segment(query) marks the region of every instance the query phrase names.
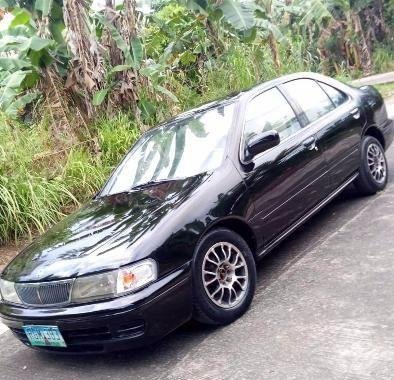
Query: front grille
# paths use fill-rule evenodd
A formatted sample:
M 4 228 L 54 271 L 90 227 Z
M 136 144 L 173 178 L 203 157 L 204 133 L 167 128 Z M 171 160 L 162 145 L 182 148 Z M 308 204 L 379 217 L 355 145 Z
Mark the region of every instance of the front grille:
M 33 306 L 54 305 L 64 304 L 69 302 L 72 284 L 72 280 L 68 280 L 66 281 L 57 281 L 45 283 L 30 283 L 32 284 L 23 283 L 15 284 L 15 288 L 18 295 L 22 302 L 25 304 Z

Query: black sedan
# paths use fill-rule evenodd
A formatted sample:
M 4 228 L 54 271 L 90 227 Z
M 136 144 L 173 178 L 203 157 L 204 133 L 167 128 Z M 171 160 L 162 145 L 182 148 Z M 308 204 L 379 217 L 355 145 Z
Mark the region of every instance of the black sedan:
M 153 342 L 192 318 L 205 323 L 222 325 L 230 323 L 242 315 L 252 302 L 256 281 L 256 262 L 351 183 L 363 194 L 371 195 L 385 188 L 388 174 L 385 152 L 393 140 L 393 121 L 388 119 L 382 96 L 372 87 L 354 88 L 317 74 L 301 73 L 276 79 L 227 99 L 208 104 L 185 113 L 144 134 L 125 157 L 99 193 L 87 204 L 55 226 L 20 253 L 3 271 L 0 282 L 1 295 L 0 312 L 2 320 L 21 341 L 29 346 L 55 352 L 101 352 L 135 347 Z

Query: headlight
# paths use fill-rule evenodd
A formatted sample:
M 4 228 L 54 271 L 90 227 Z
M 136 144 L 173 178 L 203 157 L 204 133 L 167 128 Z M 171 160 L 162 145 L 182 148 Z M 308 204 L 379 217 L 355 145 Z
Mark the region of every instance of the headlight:
M 15 290 L 14 283 L 12 282 L 0 279 L 0 292 L 3 299 L 8 302 L 12 303 L 21 304 L 21 301 Z
M 114 271 L 83 277 L 77 278 L 74 283 L 72 294 L 72 302 L 85 302 L 90 300 L 94 300 L 119 296 L 129 292 L 135 291 L 144 286 L 157 279 L 157 266 L 155 260 L 148 259 L 126 267 L 124 267 Z
M 117 271 L 113 271 L 100 274 L 77 278 L 74 283 L 72 293 L 72 301 L 77 302 L 82 302 L 97 299 L 111 297 L 115 296 L 116 292 Z

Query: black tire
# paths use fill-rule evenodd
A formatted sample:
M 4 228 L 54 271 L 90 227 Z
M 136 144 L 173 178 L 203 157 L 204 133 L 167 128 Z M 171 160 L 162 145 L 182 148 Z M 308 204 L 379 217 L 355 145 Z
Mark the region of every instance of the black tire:
M 256 283 L 256 267 L 253 255 L 248 245 L 243 238 L 231 230 L 220 228 L 210 232 L 202 239 L 198 245 L 194 256 L 192 268 L 193 274 L 193 297 L 194 313 L 193 318 L 198 321 L 206 324 L 219 325 L 225 325 L 234 321 L 246 312 L 250 305 L 254 295 Z M 218 300 L 213 301 L 208 292 L 211 286 L 219 288 L 228 288 L 223 290 L 223 302 L 228 302 L 228 305 L 220 306 L 214 302 L 221 302 Z M 208 280 L 210 275 L 214 283 L 205 287 L 203 281 L 203 265 L 206 270 L 210 264 L 216 270 L 217 276 L 204 274 L 204 280 Z M 205 257 L 212 258 L 207 254 L 213 246 L 218 257 L 219 264 L 214 264 Z M 230 260 L 226 261 L 225 256 L 226 252 L 229 253 Z M 221 242 L 225 242 L 224 251 L 222 249 Z M 222 279 L 222 271 L 226 271 Z M 237 292 L 240 298 L 237 301 Z M 230 303 L 236 303 L 233 307 Z M 222 258 L 225 261 L 221 263 Z M 241 277 L 245 277 L 245 281 Z
M 371 136 L 366 136 L 362 139 L 361 146 L 361 160 L 360 165 L 359 174 L 354 184 L 358 192 L 363 195 L 372 195 L 382 190 L 386 187 L 388 178 L 388 173 L 387 162 L 383 148 L 379 141 L 375 138 Z M 372 173 L 371 166 L 372 164 L 368 162 L 368 155 L 369 149 L 372 149 L 372 147 L 380 151 L 384 168 L 384 176 L 379 181 Z

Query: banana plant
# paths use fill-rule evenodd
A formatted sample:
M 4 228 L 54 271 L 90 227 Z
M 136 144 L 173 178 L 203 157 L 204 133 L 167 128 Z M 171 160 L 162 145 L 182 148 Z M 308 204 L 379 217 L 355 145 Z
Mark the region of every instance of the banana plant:
M 281 29 L 281 24 L 286 13 L 289 14 L 296 13 L 296 9 L 294 7 L 286 5 L 283 1 L 277 0 L 257 0 L 254 6 L 256 17 L 255 25 L 257 30 L 264 39 L 267 39 L 271 50 L 273 60 L 276 70 L 280 70 L 281 64 L 278 43 L 286 44 L 289 42 Z
M 0 7 L 4 7 L 13 16 L 7 28 L 0 33 L 0 109 L 10 117 L 16 118 L 27 105 L 39 98 L 41 94 L 37 86 L 40 79 L 43 75 L 43 70 L 51 66 L 56 66 L 58 71 L 66 72 L 68 57 L 67 51 L 62 34 L 64 27 L 62 16 L 62 0 L 42 0 L 28 1 L 0 0 Z M 50 15 L 50 24 L 44 21 L 49 20 Z
M 104 88 L 96 92 L 93 96 L 93 105 L 100 106 L 110 97 L 112 92 L 116 92 L 125 87 L 131 85 L 130 83 L 124 83 L 120 74 L 124 73 L 131 72 L 135 81 L 135 86 L 134 91 L 138 91 L 138 77 L 145 78 L 145 82 L 152 86 L 155 91 L 171 99 L 172 101 L 177 102 L 177 98 L 167 89 L 162 85 L 161 81 L 162 75 L 167 67 L 166 60 L 168 57 L 171 46 L 161 57 L 159 61 L 155 62 L 151 60 L 148 61 L 144 59 L 144 46 L 141 38 L 137 36 L 131 38 L 128 44 L 122 33 L 111 20 L 107 18 L 103 12 L 95 12 L 92 16 L 96 23 L 101 29 L 105 29 L 110 35 L 116 46 L 122 54 L 123 62 L 108 69 L 106 73 L 105 84 Z M 145 103 L 141 100 L 139 106 L 141 112 L 144 112 Z M 110 63 L 110 56 L 106 59 Z
M 306 10 L 304 15 L 300 21 L 300 25 L 310 29 L 310 38 L 312 41 L 312 33 L 317 34 L 320 43 L 323 44 L 336 35 L 341 35 L 340 42 L 343 46 L 345 53 L 345 59 L 349 68 L 352 62 L 355 67 L 362 70 L 365 74 L 369 74 L 372 69 L 372 54 L 371 49 L 373 41 L 369 40 L 365 30 L 367 30 L 361 19 L 362 12 L 367 9 L 376 6 L 375 1 L 369 0 L 298 0 L 297 4 Z M 321 57 L 322 61 L 328 58 L 328 54 Z M 322 46 L 319 50 L 326 50 Z
M 223 17 L 235 30 L 244 32 L 249 30 L 253 27 L 255 23 L 254 6 L 253 1 L 242 1 L 228 0 L 224 0 L 217 8 L 223 13 Z
M 253 28 L 255 23 L 254 10 L 254 1 L 248 0 L 224 0 L 220 1 L 206 0 L 182 0 L 179 2 L 187 8 L 200 14 L 210 19 L 216 20 L 219 19 L 223 20 L 226 24 L 230 25 L 235 31 L 245 32 Z
M 173 2 L 166 5 L 161 9 L 150 17 L 148 25 L 143 34 L 143 39 L 147 57 L 156 61 L 160 60 L 164 51 L 172 41 L 172 50 L 169 56 L 169 63 L 173 71 L 180 72 L 182 71 L 185 75 L 185 79 L 191 82 L 196 80 L 199 76 L 199 72 L 205 61 L 206 63 L 215 52 L 215 47 L 213 42 L 207 32 L 206 24 L 192 12 L 183 6 Z
M 53 60 L 53 56 L 52 52 L 55 44 L 54 40 L 46 38 L 41 38 L 37 36 L 37 30 L 31 14 L 25 9 L 16 7 L 12 11 L 13 18 L 7 30 L 0 33 L 0 108 L 4 113 L 13 118 L 17 117 L 20 111 L 28 104 L 39 97 L 40 92 L 34 89 L 40 77 L 40 71 L 42 67 L 50 64 Z

